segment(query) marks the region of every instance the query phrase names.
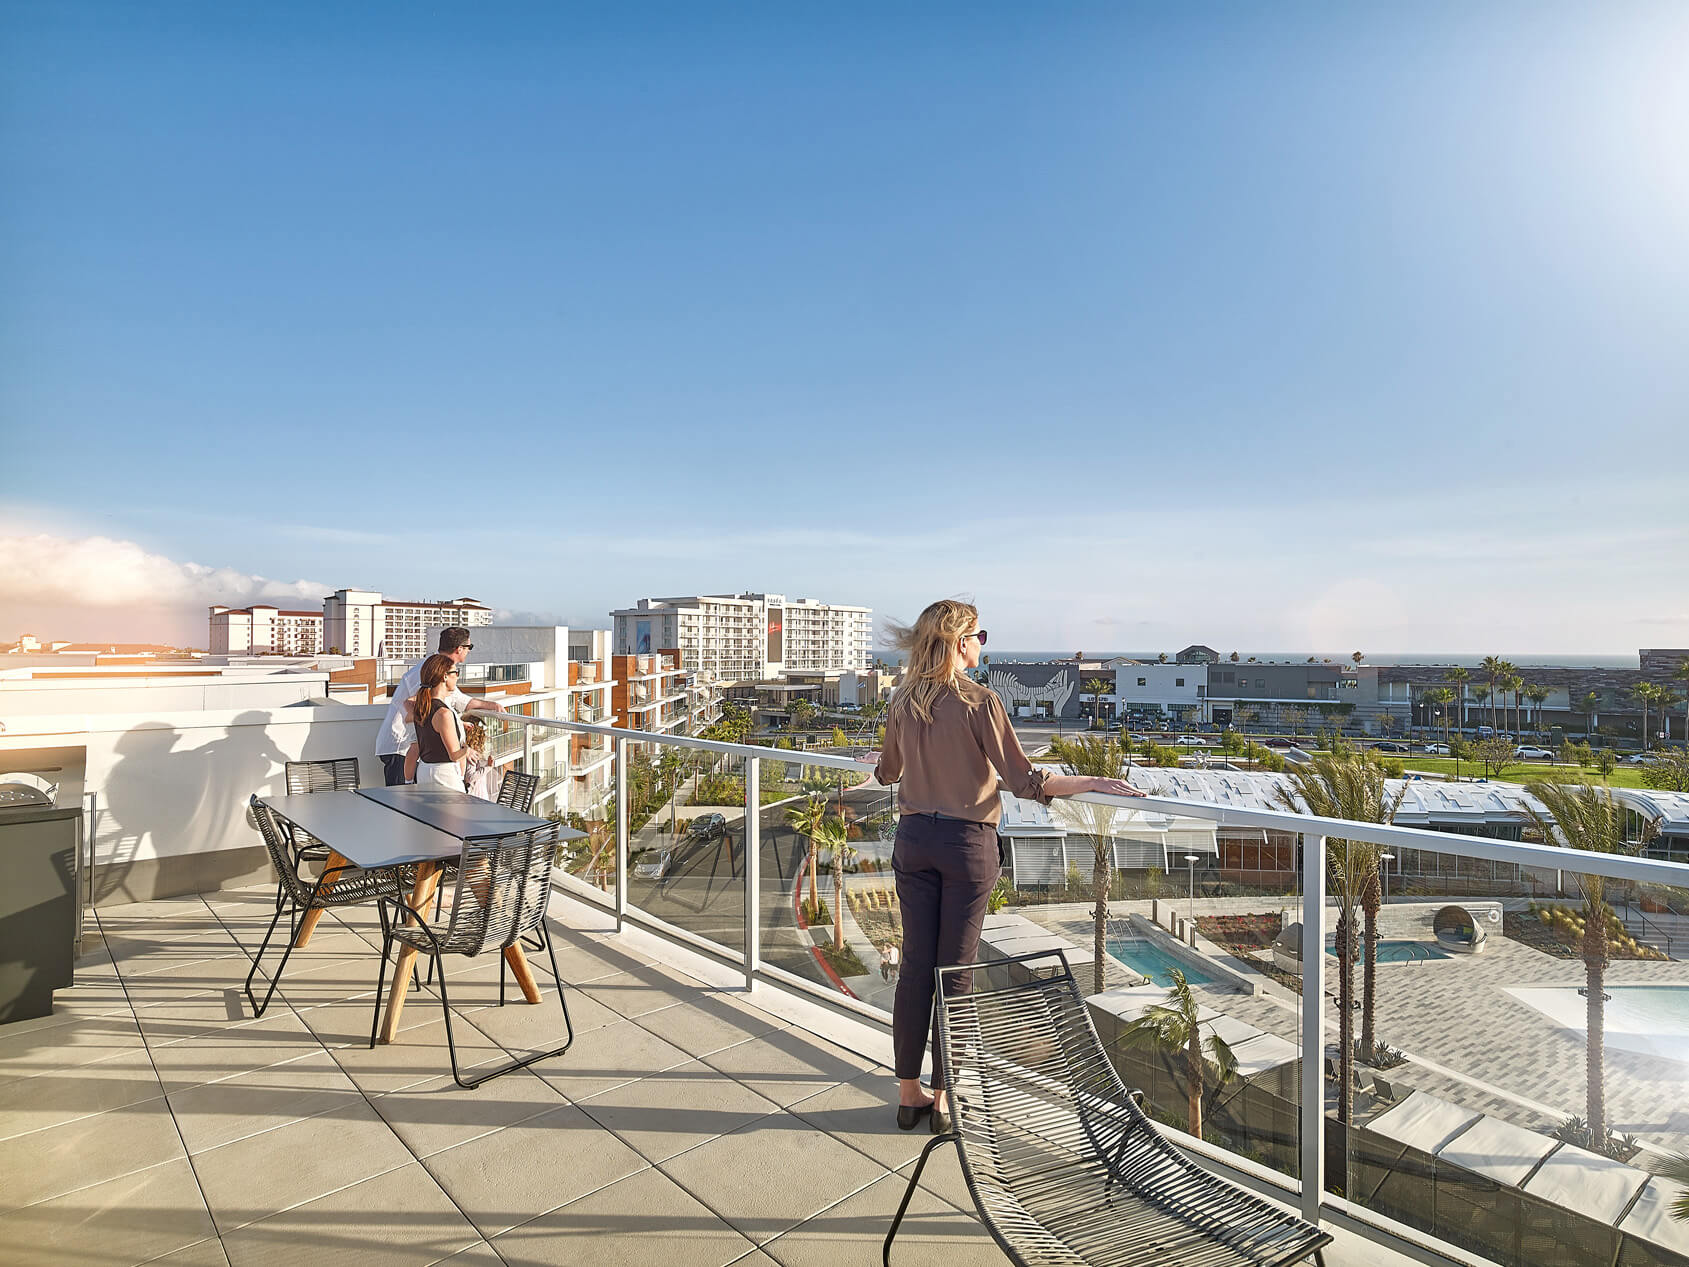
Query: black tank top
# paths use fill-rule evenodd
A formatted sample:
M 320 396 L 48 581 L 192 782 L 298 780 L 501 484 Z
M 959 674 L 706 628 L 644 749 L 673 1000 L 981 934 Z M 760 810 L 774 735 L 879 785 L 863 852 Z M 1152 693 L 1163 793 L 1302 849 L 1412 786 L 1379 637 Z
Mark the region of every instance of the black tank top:
M 451 711 L 449 705 L 439 699 L 431 700 L 431 707 L 426 723 L 417 727 L 417 737 L 419 748 L 419 761 L 428 764 L 446 764 L 452 761 L 444 740 L 433 725 L 434 719 L 441 709 Z

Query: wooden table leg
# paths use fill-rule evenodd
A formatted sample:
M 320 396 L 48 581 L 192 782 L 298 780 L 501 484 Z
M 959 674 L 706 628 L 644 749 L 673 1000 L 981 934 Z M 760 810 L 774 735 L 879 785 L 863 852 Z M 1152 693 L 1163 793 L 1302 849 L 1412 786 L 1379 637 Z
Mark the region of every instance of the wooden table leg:
M 316 908 L 306 912 L 301 919 L 294 942 L 294 948 L 303 948 L 308 944 L 315 928 L 323 913 L 323 908 Z M 319 877 L 331 868 L 342 868 L 350 865 L 347 859 L 330 849 Z
M 378 1040 L 384 1044 L 392 1042 L 397 1032 L 418 950 L 402 943 L 395 961 L 393 980 Z M 417 875 L 413 886 L 411 906 L 416 911 L 425 912 L 439 883 L 441 868 L 440 863 L 417 863 Z M 415 918 L 407 914 L 405 921 L 407 926 L 416 923 Z
M 515 943 L 503 950 L 504 956 L 527 1002 L 533 1004 L 541 1003 L 541 994 L 520 943 Z

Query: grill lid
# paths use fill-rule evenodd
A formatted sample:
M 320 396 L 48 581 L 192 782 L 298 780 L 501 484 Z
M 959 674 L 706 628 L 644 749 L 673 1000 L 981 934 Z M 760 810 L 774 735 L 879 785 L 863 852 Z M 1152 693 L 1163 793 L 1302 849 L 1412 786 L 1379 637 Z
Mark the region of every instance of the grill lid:
M 43 791 L 33 786 L 19 783 L 0 783 L 0 808 L 29 807 L 51 807 L 54 803 L 52 798 Z

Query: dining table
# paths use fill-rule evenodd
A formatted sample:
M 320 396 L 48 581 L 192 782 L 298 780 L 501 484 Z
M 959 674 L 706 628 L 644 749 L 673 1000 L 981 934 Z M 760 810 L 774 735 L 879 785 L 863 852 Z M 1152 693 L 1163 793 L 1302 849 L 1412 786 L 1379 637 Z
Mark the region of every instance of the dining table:
M 443 868 L 461 856 L 466 840 L 501 836 L 552 824 L 550 820 L 450 789 L 404 785 L 390 787 L 263 796 L 260 801 L 327 847 L 324 869 L 349 865 L 368 870 L 410 866 L 416 868 L 409 907 L 423 913 L 435 894 Z M 390 1043 L 398 1028 L 418 952 L 411 946 L 401 946 L 379 1038 Z M 539 1003 L 540 993 L 519 941 L 504 949 L 504 956 L 528 1003 Z M 306 946 L 323 911 L 319 908 L 303 914 L 294 940 L 295 947 Z M 557 826 L 558 840 L 581 839 L 585 833 Z

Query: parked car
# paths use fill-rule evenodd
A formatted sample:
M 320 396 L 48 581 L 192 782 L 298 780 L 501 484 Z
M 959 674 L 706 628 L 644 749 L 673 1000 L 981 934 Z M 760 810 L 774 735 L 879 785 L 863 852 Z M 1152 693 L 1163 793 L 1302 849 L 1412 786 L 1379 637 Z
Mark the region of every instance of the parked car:
M 1551 761 L 1555 760 L 1555 754 L 1549 749 L 1534 745 L 1520 745 L 1515 750 L 1514 755 L 1515 759 L 1524 760 L 1544 760 Z
M 1373 746 L 1375 751 L 1398 753 L 1405 753 L 1410 751 L 1409 746 L 1403 743 L 1388 740 L 1378 742 Z
M 1660 756 L 1652 751 L 1644 753 L 1633 753 L 1621 759 L 1622 764 L 1637 766 L 1656 763 L 1660 760 Z
M 1294 741 L 1287 738 L 1275 737 L 1263 740 L 1263 746 L 1280 749 L 1288 749 L 1296 746 Z
M 1449 756 L 1451 752 L 1449 745 L 1441 743 L 1429 743 L 1422 746 L 1422 751 L 1428 755 Z
M 1210 741 L 1200 736 L 1186 735 L 1180 735 L 1176 742 L 1181 745 L 1192 746 L 1208 746 Z
M 665 876 L 672 859 L 672 852 L 666 848 L 654 854 L 647 849 L 642 859 L 633 867 L 633 873 L 636 878 L 651 880 L 660 880 Z
M 705 841 L 718 838 L 726 833 L 727 825 L 725 817 L 719 813 L 707 813 L 695 818 L 688 829 L 688 837 L 694 840 Z

